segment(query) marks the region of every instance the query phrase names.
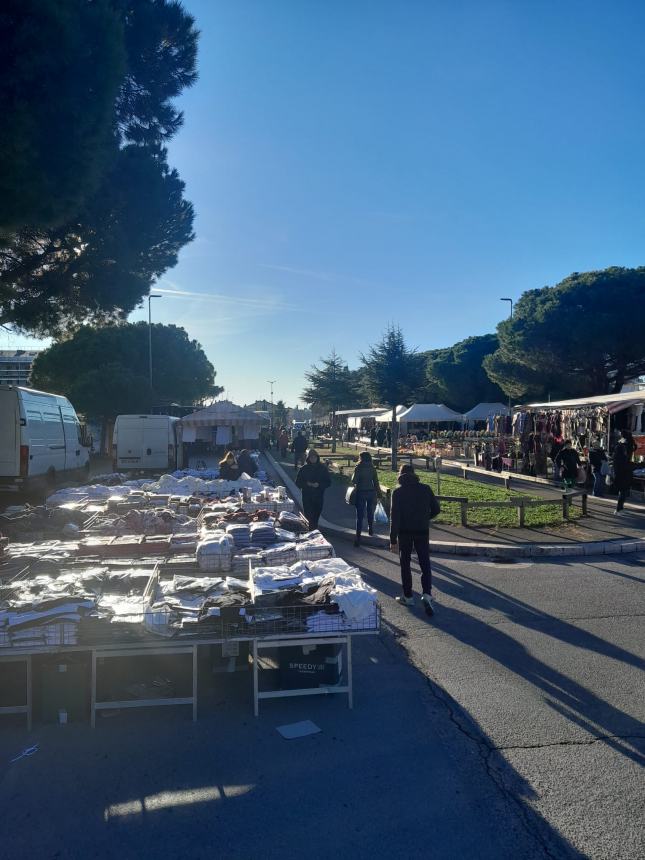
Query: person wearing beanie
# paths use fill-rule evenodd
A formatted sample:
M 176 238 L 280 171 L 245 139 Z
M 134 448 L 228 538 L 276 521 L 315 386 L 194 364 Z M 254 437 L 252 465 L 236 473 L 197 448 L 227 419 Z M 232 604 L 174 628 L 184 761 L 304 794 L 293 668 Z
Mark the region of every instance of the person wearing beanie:
M 421 483 L 412 465 L 402 465 L 398 478 L 398 486 L 392 493 L 390 517 L 390 546 L 392 551 L 398 550 L 399 554 L 403 595 L 396 599 L 404 606 L 414 606 L 411 566 L 412 549 L 416 551 L 421 569 L 422 601 L 427 615 L 431 617 L 434 613 L 429 545 L 429 533 L 430 521 L 440 513 L 440 506 L 432 490 L 427 484 Z

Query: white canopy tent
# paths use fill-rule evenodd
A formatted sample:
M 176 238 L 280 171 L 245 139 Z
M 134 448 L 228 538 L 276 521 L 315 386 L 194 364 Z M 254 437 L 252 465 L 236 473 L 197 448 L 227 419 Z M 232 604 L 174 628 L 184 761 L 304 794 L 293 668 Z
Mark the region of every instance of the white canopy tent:
M 267 420 L 253 411 L 224 400 L 215 403 L 203 409 L 189 414 L 181 419 L 184 441 L 195 441 L 199 439 L 211 439 L 213 428 L 217 428 L 217 434 L 214 440 L 216 444 L 226 444 L 235 438 L 240 439 L 253 440 L 258 438 L 261 426 L 267 424 Z
M 502 415 L 507 416 L 509 413 L 509 407 L 499 402 L 483 402 L 478 404 L 463 415 L 467 422 L 485 421 L 491 416 Z
M 390 423 L 392 419 L 392 409 L 388 408 L 387 410 L 383 411 L 375 418 L 376 422 L 381 423 Z M 396 408 L 396 416 L 398 421 L 400 421 L 402 413 L 407 411 L 408 407 L 399 404 Z
M 464 416 L 447 407 L 443 404 L 414 404 L 398 416 L 400 423 L 438 423 L 453 422 L 463 424 Z

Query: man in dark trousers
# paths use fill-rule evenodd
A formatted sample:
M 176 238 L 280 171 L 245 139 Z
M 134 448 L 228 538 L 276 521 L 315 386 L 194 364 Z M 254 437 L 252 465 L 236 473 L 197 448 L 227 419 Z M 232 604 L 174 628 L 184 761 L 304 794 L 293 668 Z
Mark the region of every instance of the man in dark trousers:
M 305 460 L 305 452 L 308 446 L 308 441 L 304 434 L 299 430 L 291 445 L 291 450 L 294 455 L 294 465 L 297 470 L 299 465 L 304 464 Z
M 397 600 L 403 605 L 408 606 L 414 605 L 411 569 L 412 548 L 416 551 L 421 569 L 422 601 L 427 615 L 431 617 L 434 613 L 431 586 L 431 569 L 429 551 L 429 522 L 440 513 L 440 506 L 431 488 L 426 484 L 421 483 L 412 466 L 404 464 L 400 470 L 398 480 L 399 486 L 392 492 L 390 542 L 392 552 L 396 550 L 398 545 L 403 593 Z

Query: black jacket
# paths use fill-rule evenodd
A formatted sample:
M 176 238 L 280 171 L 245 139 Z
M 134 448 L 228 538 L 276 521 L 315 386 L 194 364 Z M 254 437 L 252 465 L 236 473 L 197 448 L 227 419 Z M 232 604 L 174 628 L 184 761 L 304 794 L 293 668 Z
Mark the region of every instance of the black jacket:
M 400 533 L 424 532 L 429 531 L 430 520 L 440 513 L 440 506 L 431 488 L 426 484 L 421 483 L 417 475 L 409 474 L 399 477 L 399 486 L 392 492 L 390 519 L 391 523 L 390 534 L 390 543 L 396 543 Z
M 327 467 L 319 461 L 315 464 L 307 463 L 300 468 L 297 474 L 296 481 L 296 485 L 302 490 L 303 494 L 310 495 L 323 494 L 326 488 L 330 487 L 331 479 Z M 310 487 L 307 483 L 318 483 L 319 487 Z
M 555 462 L 560 465 L 563 471 L 563 477 L 569 479 L 575 480 L 577 476 L 577 469 L 581 464 L 580 458 L 576 450 L 572 448 L 563 448 L 556 457 Z
M 246 473 L 249 477 L 253 477 L 257 471 L 257 465 L 249 453 L 245 455 L 241 454 L 238 458 L 238 465 L 241 472 Z
M 372 462 L 364 463 L 360 462 L 355 468 L 350 482 L 356 487 L 357 492 L 365 493 L 366 492 L 375 492 L 380 497 L 381 495 L 380 484 L 377 471 Z
M 303 435 L 297 435 L 293 440 L 291 447 L 292 452 L 301 454 L 306 450 L 308 446 L 308 442 L 307 438 Z
M 589 453 L 589 462 L 593 469 L 594 474 L 602 471 L 602 462 L 607 460 L 606 452 L 600 448 L 592 448 Z
M 614 449 L 612 462 L 614 473 L 613 486 L 618 490 L 629 490 L 633 479 L 633 465 L 631 461 L 632 451 L 632 446 L 628 443 L 619 440 Z

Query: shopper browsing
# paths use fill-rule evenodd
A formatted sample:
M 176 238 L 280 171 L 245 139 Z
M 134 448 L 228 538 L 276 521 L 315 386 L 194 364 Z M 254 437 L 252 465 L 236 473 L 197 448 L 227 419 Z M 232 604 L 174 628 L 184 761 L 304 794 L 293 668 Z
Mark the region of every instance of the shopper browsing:
M 355 468 L 352 476 L 351 483 L 356 489 L 355 501 L 356 511 L 356 534 L 354 545 L 359 547 L 364 519 L 367 515 L 368 534 L 373 536 L 374 513 L 377 501 L 382 497 L 378 475 L 369 452 L 365 451 L 359 455 L 359 462 Z
M 314 449 L 310 449 L 307 453 L 306 463 L 299 469 L 296 479 L 296 485 L 301 489 L 304 514 L 308 521 L 310 529 L 316 529 L 322 512 L 325 490 L 331 485 L 331 479 L 327 467 L 321 462 L 318 452 Z
M 606 463 L 607 459 L 606 453 L 598 440 L 591 449 L 589 453 L 589 462 L 592 469 L 594 482 L 593 485 L 593 496 L 600 497 L 604 496 L 605 476 L 603 473 L 603 462 Z
M 396 599 L 403 605 L 410 606 L 414 604 L 411 568 L 412 549 L 416 551 L 421 571 L 422 601 L 427 615 L 431 617 L 434 613 L 429 545 L 429 533 L 430 521 L 440 513 L 440 506 L 432 490 L 427 484 L 421 483 L 412 466 L 406 464 L 399 469 L 398 486 L 392 493 L 390 518 L 391 519 L 390 542 L 391 550 L 396 551 L 398 545 L 403 595 Z
M 227 480 L 234 481 L 239 479 L 241 472 L 235 457 L 232 451 L 229 451 L 219 463 L 220 478 Z
M 573 449 L 571 439 L 564 440 L 562 449 L 556 457 L 555 462 L 557 466 L 561 469 L 562 479 L 565 488 L 569 488 L 574 486 L 576 482 L 578 469 L 581 465 L 581 461 L 577 451 Z
M 240 472 L 240 474 L 245 473 L 251 478 L 255 476 L 258 468 L 255 462 L 247 449 L 243 449 L 238 455 L 237 462 Z

